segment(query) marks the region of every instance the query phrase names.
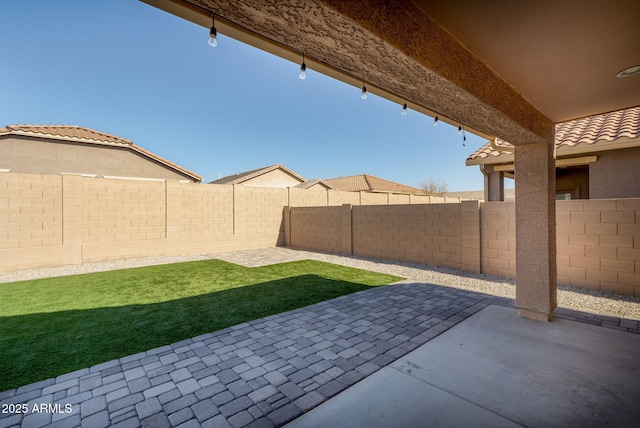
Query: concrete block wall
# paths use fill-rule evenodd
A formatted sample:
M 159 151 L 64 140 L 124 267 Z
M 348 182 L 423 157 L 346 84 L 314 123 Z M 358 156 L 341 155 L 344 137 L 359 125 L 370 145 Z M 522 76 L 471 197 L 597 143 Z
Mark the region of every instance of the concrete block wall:
M 428 196 L 410 195 L 410 203 L 413 204 L 428 204 L 432 203 L 431 200 L 432 197 Z
M 360 205 L 360 198 L 361 192 L 354 192 L 332 191 L 327 191 L 328 199 L 328 206 L 341 206 L 346 204 L 355 205 Z
M 48 265 L 60 265 L 76 263 L 80 260 L 79 255 L 80 245 L 73 245 L 74 239 L 73 229 L 65 235 L 64 226 L 65 222 L 73 226 L 81 218 L 76 214 L 70 213 L 65 219 L 63 213 L 64 202 L 68 202 L 68 209 L 73 210 L 77 205 L 72 200 L 64 201 L 62 190 L 64 177 L 38 174 L 20 174 L 0 173 L 0 271 L 23 269 L 40 263 L 44 259 Z M 81 228 L 75 237 L 78 243 L 81 239 Z
M 86 244 L 97 243 L 112 243 L 125 241 L 149 240 L 166 238 L 166 194 L 164 181 L 115 180 L 93 179 L 84 179 L 82 185 L 82 209 L 83 237 L 82 242 Z
M 479 253 L 474 261 L 474 252 L 463 252 L 463 241 L 462 204 L 415 204 L 417 205 L 371 206 L 353 207 L 353 251 L 355 255 L 420 263 L 466 270 L 477 271 L 479 267 Z M 474 228 L 478 237 L 479 220 Z
M 411 202 L 411 195 L 397 194 L 389 194 L 388 200 L 390 205 L 395 204 L 410 204 Z
M 191 183 L 167 182 L 167 238 L 172 239 L 228 237 L 234 234 L 233 187 L 220 185 L 192 186 Z
M 440 198 L 381 194 L 270 188 L 204 185 L 190 183 L 89 178 L 75 175 L 51 175 L 0 173 L 0 272 L 22 269 L 144 256 L 218 252 L 281 245 L 450 267 L 515 278 L 515 207 L 513 202 L 491 202 L 463 201 L 459 203 L 443 198 L 446 204 L 432 204 Z M 640 199 L 558 201 L 556 214 L 558 283 L 619 293 L 640 296 Z
M 291 246 L 298 248 L 345 254 L 352 254 L 352 206 L 348 204 L 341 206 L 319 207 L 298 207 L 290 209 L 290 238 Z
M 360 205 L 390 205 L 390 199 L 389 194 L 383 193 L 374 193 L 360 192 Z
M 234 233 L 238 235 L 255 236 L 259 236 L 272 235 L 275 240 L 274 245 L 278 243 L 284 246 L 284 226 L 283 211 L 288 202 L 288 189 L 284 188 L 270 188 L 243 186 L 232 186 L 234 190 Z
M 516 268 L 515 202 L 490 202 L 464 201 L 458 204 L 352 206 L 352 252 L 346 254 L 427 264 L 515 278 Z M 630 295 L 640 296 L 640 199 L 556 201 L 558 284 L 601 290 Z M 336 242 L 346 235 L 343 230 L 333 226 L 341 221 L 336 213 L 323 207 L 307 208 L 303 216 L 296 216 L 296 208 L 291 208 L 291 245 L 320 251 L 339 252 Z
M 480 202 L 476 200 L 470 200 L 460 202 L 461 218 L 461 239 L 460 243 L 461 247 L 461 269 L 470 272 L 481 273 L 481 248 L 480 241 L 481 237 L 480 226 Z
M 0 183 L 0 249 L 8 250 L 56 245 L 62 245 L 62 200 L 61 195 L 62 177 L 31 174 L 27 175 L 28 180 L 20 180 L 14 175 L 2 173 Z
M 612 199 L 610 200 L 588 200 L 558 201 L 557 210 L 558 283 L 574 286 L 631 295 L 640 296 L 640 199 Z
M 516 270 L 516 263 L 515 250 L 516 246 L 515 223 L 515 202 L 485 202 L 480 205 L 480 240 L 481 262 L 481 272 L 492 275 L 515 278 Z
M 613 199 L 609 200 L 577 200 L 556 202 L 557 267 L 559 284 L 631 295 L 640 296 L 640 199 Z M 490 202 L 481 204 L 481 269 L 483 273 L 511 277 L 515 277 L 515 206 L 513 202 Z
M 392 205 L 415 204 L 430 204 L 459 203 L 463 200 L 459 198 L 427 196 L 422 196 L 399 194 L 359 192 L 348 192 L 332 190 L 316 190 L 312 191 L 294 188 L 289 188 L 289 206 L 294 207 L 340 206 L 345 204 L 356 205 Z
M 74 175 L 48 175 L 0 173 L 0 272 L 31 268 L 66 265 L 134 257 L 198 253 L 208 253 L 284 245 L 283 209 L 288 203 L 287 189 L 257 188 L 205 185 L 172 181 L 154 181 L 93 178 Z
M 323 207 L 291 207 L 290 212 L 290 242 L 293 247 L 321 251 L 343 253 L 376 258 L 396 260 L 435 265 L 479 272 L 480 266 L 479 242 L 480 242 L 478 201 L 470 201 L 463 204 L 446 204 L 430 205 L 426 204 L 398 205 Z
M 307 192 L 303 189 L 294 188 L 284 189 L 289 191 L 289 198 L 288 205 L 294 207 L 299 207 L 314 206 L 318 207 L 323 206 L 327 206 L 328 197 L 326 192 Z

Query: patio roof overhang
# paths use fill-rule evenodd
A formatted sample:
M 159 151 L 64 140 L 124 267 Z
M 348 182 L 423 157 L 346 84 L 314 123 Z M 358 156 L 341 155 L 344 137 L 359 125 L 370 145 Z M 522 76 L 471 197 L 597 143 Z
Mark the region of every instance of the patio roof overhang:
M 219 32 L 298 63 L 303 51 L 308 67 L 357 86 L 364 76 L 369 90 L 399 103 L 406 99 L 410 108 L 465 126 L 468 130 L 487 137 L 496 136 L 517 145 L 551 137 L 555 123 L 640 104 L 640 77 L 617 78 L 615 73 L 627 67 L 640 64 L 640 46 L 637 42 L 637 27 L 634 17 L 640 16 L 640 3 L 633 0 L 585 3 L 577 0 L 536 4 L 503 0 L 484 2 L 469 0 L 366 0 L 355 2 L 336 0 L 292 1 L 237 0 L 232 2 L 215 0 L 142 0 L 207 28 L 211 25 L 211 13 L 216 13 L 216 25 Z
M 518 177 L 516 208 L 517 305 L 521 310 L 521 315 L 537 319 L 551 319 L 556 306 L 554 125 L 559 122 L 640 105 L 640 76 L 615 77 L 621 70 L 640 64 L 640 46 L 637 42 L 637 18 L 640 14 L 640 4 L 637 0 L 537 2 L 454 0 L 233 0 L 142 0 L 206 28 L 211 27 L 211 14 L 215 13 L 219 32 L 298 63 L 303 52 L 308 67 L 359 87 L 363 78 L 369 91 L 420 111 L 488 138 L 497 137 L 514 145 Z

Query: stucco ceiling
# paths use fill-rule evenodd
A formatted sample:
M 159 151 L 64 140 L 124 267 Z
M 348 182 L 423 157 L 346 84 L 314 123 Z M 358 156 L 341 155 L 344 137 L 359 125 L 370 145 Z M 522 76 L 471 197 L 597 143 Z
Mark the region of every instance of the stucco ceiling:
M 555 122 L 559 122 L 640 105 L 640 75 L 624 78 L 615 77 L 618 72 L 631 66 L 640 65 L 640 0 L 554 0 L 531 1 L 505 0 L 414 0 L 416 4 L 506 81 L 528 101 Z
M 469 129 L 517 144 L 539 141 L 552 141 L 554 123 L 640 104 L 640 76 L 618 78 L 614 75 L 623 68 L 640 64 L 640 55 L 637 30 L 633 25 L 633 18 L 640 16 L 640 2 L 636 0 L 574 0 L 533 2 L 512 0 L 359 0 L 142 0 L 207 28 L 211 25 L 211 13 L 216 13 L 217 31 L 299 63 L 301 51 L 305 53 L 309 67 L 357 86 L 364 76 L 369 90 L 396 102 L 408 101 L 410 108 L 429 114 L 436 114 L 453 124 L 462 123 Z

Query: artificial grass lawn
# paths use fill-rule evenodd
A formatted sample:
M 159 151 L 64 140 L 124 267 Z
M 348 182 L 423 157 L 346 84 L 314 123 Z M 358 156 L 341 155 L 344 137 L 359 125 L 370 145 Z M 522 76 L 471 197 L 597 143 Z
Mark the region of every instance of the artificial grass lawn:
M 6 390 L 65 373 L 262 317 L 290 310 L 364 289 L 397 281 L 397 277 L 310 260 L 253 268 L 246 268 L 218 260 L 200 261 L 0 284 L 0 391 Z

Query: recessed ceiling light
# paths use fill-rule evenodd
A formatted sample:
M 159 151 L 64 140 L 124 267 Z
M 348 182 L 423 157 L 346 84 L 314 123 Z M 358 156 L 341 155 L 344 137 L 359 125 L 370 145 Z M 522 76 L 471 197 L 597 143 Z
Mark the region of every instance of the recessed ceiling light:
M 616 77 L 629 77 L 635 75 L 640 74 L 640 65 L 636 65 L 636 66 L 629 67 L 623 70 L 622 70 L 616 74 Z

